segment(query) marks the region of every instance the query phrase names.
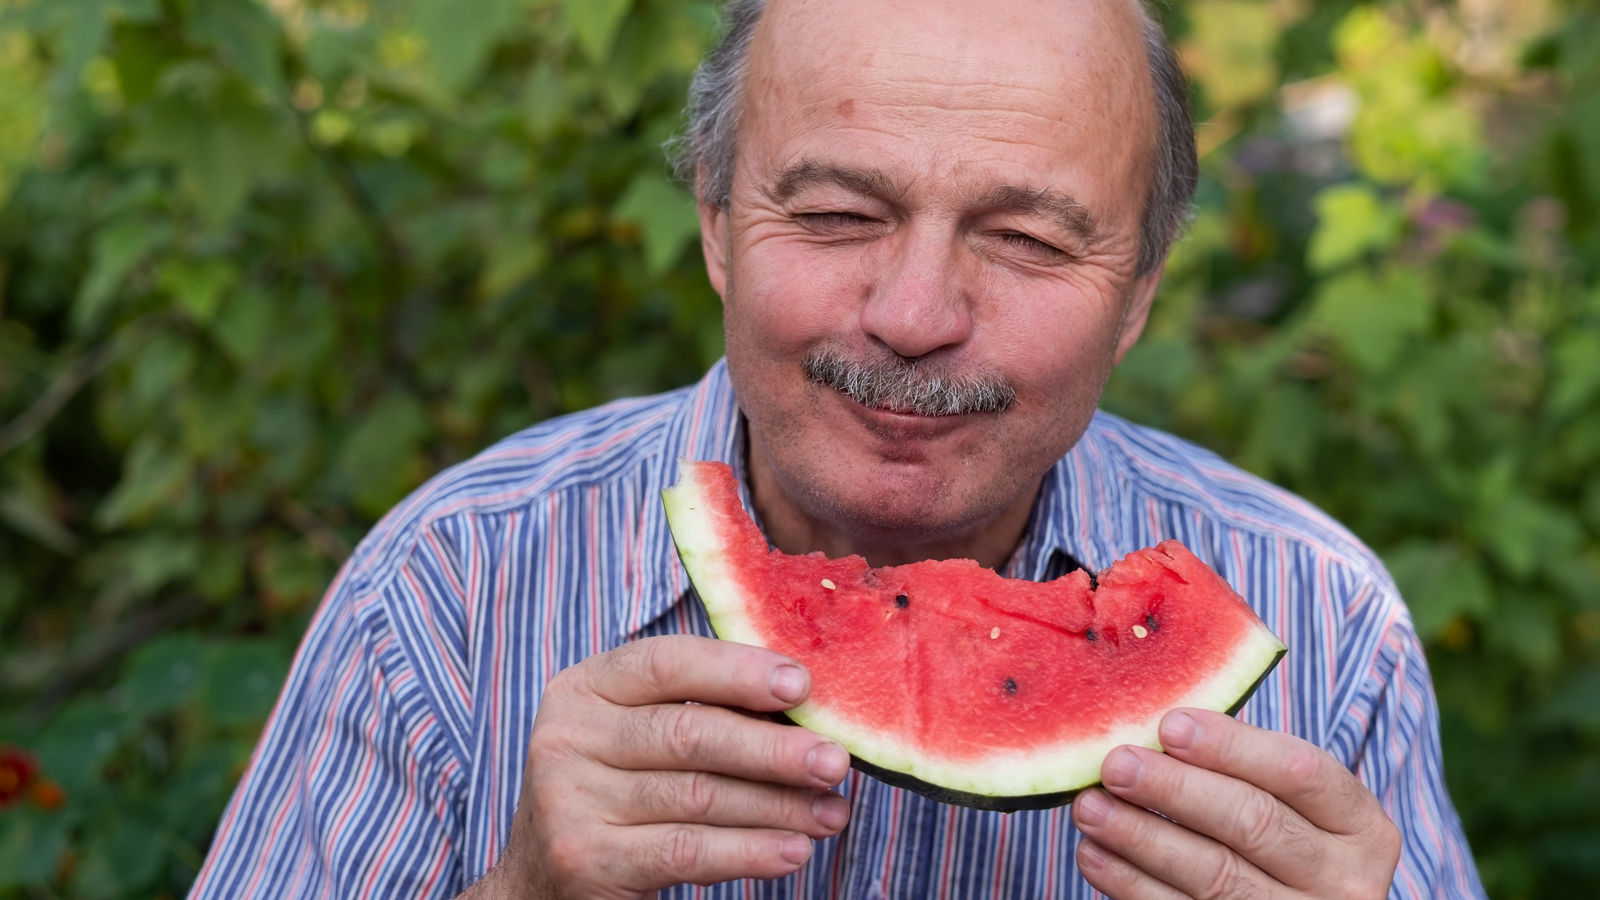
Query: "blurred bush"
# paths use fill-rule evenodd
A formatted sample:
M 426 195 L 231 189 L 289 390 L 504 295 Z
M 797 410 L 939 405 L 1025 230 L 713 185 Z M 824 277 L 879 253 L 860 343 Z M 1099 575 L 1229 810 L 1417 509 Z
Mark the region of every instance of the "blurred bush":
M 692 66 L 713 36 L 715 4 L 686 0 L 0 0 L 0 789 L 0 897 L 177 896 L 188 886 L 320 591 L 371 520 L 431 473 L 529 422 L 606 399 L 690 382 L 721 352 L 718 312 L 695 253 L 692 200 L 660 164 Z M 1195 80 L 1206 176 L 1192 233 L 1175 254 L 1150 331 L 1113 380 L 1108 407 L 1188 436 L 1315 500 L 1383 553 L 1410 598 L 1439 683 L 1450 781 L 1490 888 L 1498 898 L 1600 896 L 1600 524 L 1600 14 L 1593 4 L 1191 0 L 1166 11 Z

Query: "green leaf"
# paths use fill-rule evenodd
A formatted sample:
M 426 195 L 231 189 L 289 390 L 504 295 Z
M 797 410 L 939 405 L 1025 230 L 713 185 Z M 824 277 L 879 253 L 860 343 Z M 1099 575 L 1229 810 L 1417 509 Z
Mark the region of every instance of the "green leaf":
M 174 258 L 162 265 L 157 274 L 158 285 L 196 322 L 202 324 L 209 323 L 215 315 L 225 293 L 231 288 L 237 277 L 237 270 L 225 260 Z
M 1249 0 L 1196 0 L 1185 8 L 1191 31 L 1185 49 L 1191 75 L 1199 84 L 1211 109 L 1225 109 L 1258 100 L 1268 95 L 1278 85 L 1274 49 L 1281 29 L 1272 5 Z
M 639 227 L 648 271 L 653 274 L 663 273 L 676 262 L 685 247 L 699 232 L 696 204 L 689 192 L 659 175 L 644 173 L 635 178 L 613 208 L 613 214 L 618 220 L 635 223 Z
M 1522 578 L 1529 577 L 1540 568 L 1543 559 L 1571 554 L 1583 538 L 1583 531 L 1572 513 L 1561 507 L 1529 496 L 1517 489 L 1512 489 L 1496 502 L 1488 502 L 1479 510 L 1478 529 L 1485 536 L 1488 550 L 1516 576 Z
M 575 36 L 580 47 L 590 59 L 596 62 L 605 62 L 619 28 L 632 5 L 632 0 L 561 0 L 566 20 Z
M 1311 317 L 1312 326 L 1329 334 L 1365 375 L 1378 375 L 1390 367 L 1411 339 L 1425 334 L 1433 318 L 1433 303 L 1425 275 L 1417 270 L 1389 266 L 1376 278 L 1364 270 L 1350 271 L 1323 283 L 1315 295 Z
M 338 469 L 346 486 L 359 508 L 370 515 L 378 515 L 416 486 L 425 475 L 420 445 L 428 431 L 428 421 L 424 409 L 410 396 L 396 391 L 383 399 L 357 423 L 340 448 Z
M 176 77 L 170 71 L 165 81 L 174 83 L 173 91 L 152 100 L 135 113 L 135 135 L 127 153 L 133 160 L 175 165 L 185 195 L 209 225 L 219 225 L 232 217 L 255 186 L 280 175 L 295 153 L 288 145 L 285 126 L 274 110 L 259 105 L 239 83 L 201 65 L 191 64 Z
M 129 218 L 115 221 L 103 227 L 95 234 L 89 270 L 81 285 L 72 309 L 73 330 L 80 335 L 98 326 L 136 267 L 171 240 L 174 230 L 168 221 Z
M 225 727 L 258 727 L 270 712 L 283 683 L 288 667 L 288 654 L 267 641 L 232 641 L 212 647 L 204 658 L 203 695 L 206 710 L 212 718 Z
M 1575 330 L 1559 337 L 1554 348 L 1553 387 L 1548 403 L 1551 412 L 1558 416 L 1567 416 L 1587 410 L 1591 413 L 1600 408 L 1600 335 L 1591 330 Z
M 1358 183 L 1330 187 L 1319 193 L 1314 201 L 1318 222 L 1308 250 L 1308 261 L 1313 271 L 1329 271 L 1360 258 L 1364 253 L 1391 248 L 1399 234 L 1405 218 L 1401 211 L 1386 204 L 1372 188 Z
M 123 672 L 119 687 L 129 709 L 137 715 L 147 716 L 174 711 L 190 704 L 198 696 L 201 685 L 207 643 L 197 633 L 181 632 L 154 639 L 133 654 Z
M 113 529 L 151 519 L 163 508 L 175 502 L 187 489 L 190 472 L 187 460 L 171 448 L 160 435 L 152 433 L 140 438 L 130 449 L 122 478 L 96 511 L 95 523 L 103 529 Z
M 1465 553 L 1455 544 L 1416 540 L 1404 544 L 1385 556 L 1385 562 L 1410 607 L 1417 632 L 1426 642 L 1436 640 L 1452 623 L 1461 618 L 1480 620 L 1490 615 L 1493 609 L 1494 591 L 1487 572 L 1479 561 Z
M 69 837 L 69 823 L 66 816 L 59 813 L 47 813 L 23 807 L 15 810 L 6 810 L 0 820 L 0 890 L 30 885 L 37 886 L 47 884 L 53 880 L 63 854 L 67 849 Z
M 191 36 L 201 44 L 211 46 L 230 67 L 250 84 L 272 98 L 282 98 L 287 94 L 280 51 L 281 30 L 277 18 L 255 0 L 204 0 L 196 4 L 189 20 Z
M 521 0 L 474 0 L 470 14 L 464 14 L 461 4 L 452 0 L 417 0 L 417 30 L 428 44 L 428 61 L 440 86 L 449 93 L 458 94 L 470 85 L 482 69 L 495 45 L 515 32 L 515 27 L 524 13 Z

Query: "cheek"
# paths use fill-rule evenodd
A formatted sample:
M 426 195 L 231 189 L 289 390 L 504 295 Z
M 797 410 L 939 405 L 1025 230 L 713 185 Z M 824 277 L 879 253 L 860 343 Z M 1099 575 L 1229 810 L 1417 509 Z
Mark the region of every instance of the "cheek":
M 802 353 L 816 342 L 841 334 L 857 316 L 859 304 L 853 301 L 866 290 L 860 281 L 862 266 L 852 253 L 802 246 L 792 241 L 772 239 L 736 249 L 725 313 L 729 339 L 757 343 L 753 351 L 774 359 Z

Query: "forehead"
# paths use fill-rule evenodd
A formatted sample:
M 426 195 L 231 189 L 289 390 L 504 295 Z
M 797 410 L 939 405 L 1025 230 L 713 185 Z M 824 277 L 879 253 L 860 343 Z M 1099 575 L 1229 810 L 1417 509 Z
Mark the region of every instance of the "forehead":
M 1096 168 L 1109 178 L 1141 166 L 1154 126 L 1140 15 L 1132 0 L 774 0 L 758 26 L 750 56 L 740 150 L 758 169 L 781 169 L 798 155 L 855 154 L 850 163 L 891 167 L 902 161 L 917 175 L 945 176 L 986 163 L 1038 171 L 1049 180 L 1063 172 L 1051 169 Z

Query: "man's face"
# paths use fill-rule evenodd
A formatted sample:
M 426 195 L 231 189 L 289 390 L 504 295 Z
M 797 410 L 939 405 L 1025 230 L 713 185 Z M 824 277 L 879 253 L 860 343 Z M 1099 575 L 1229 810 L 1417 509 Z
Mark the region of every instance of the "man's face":
M 753 44 L 729 211 L 701 209 L 710 280 L 723 298 L 730 375 L 749 424 L 752 478 L 764 517 L 802 524 L 823 549 L 958 546 L 1000 523 L 1024 520 L 1043 472 L 1083 434 L 1113 364 L 1138 336 L 1157 279 L 1134 277 L 1154 122 L 1138 17 L 1127 0 L 1018 0 L 996 4 L 950 0 L 773 0 Z M 941 392 L 929 382 L 936 377 L 957 385 Z

